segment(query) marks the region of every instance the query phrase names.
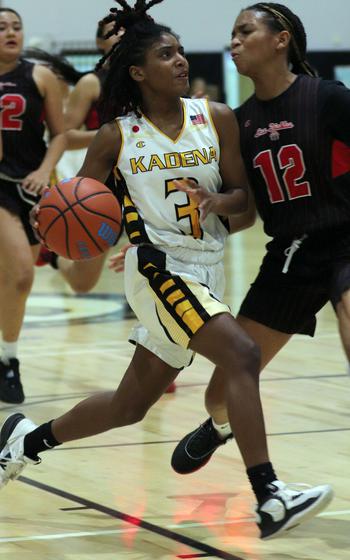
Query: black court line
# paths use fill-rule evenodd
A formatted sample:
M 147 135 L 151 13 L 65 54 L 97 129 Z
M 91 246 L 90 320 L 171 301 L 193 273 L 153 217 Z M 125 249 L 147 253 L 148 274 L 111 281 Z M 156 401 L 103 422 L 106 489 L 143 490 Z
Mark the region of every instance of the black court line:
M 138 442 L 119 443 L 113 444 L 106 444 L 86 446 L 70 446 L 58 447 L 52 450 L 54 452 L 58 452 L 76 450 L 103 449 L 111 448 L 128 447 L 140 446 L 153 445 L 172 444 L 176 444 L 181 440 L 159 440 L 161 441 Z M 338 428 L 336 429 L 308 430 L 301 431 L 287 432 L 283 432 L 271 433 L 267 434 L 268 437 L 272 437 L 300 435 L 310 435 L 319 433 L 321 434 L 325 433 L 342 432 L 350 431 L 350 428 Z
M 46 404 L 52 402 L 56 402 L 78 398 L 85 398 L 90 396 L 96 394 L 96 391 L 89 391 L 89 392 L 61 395 L 46 395 L 41 398 L 36 396 L 27 397 L 26 402 L 20 404 L 20 408 L 28 407 L 40 404 Z M 260 382 L 271 382 L 290 381 L 310 379 L 310 380 L 317 379 L 324 379 L 343 378 L 341 377 L 349 378 L 349 374 L 323 374 L 325 375 L 309 376 L 298 376 L 286 378 L 276 378 L 266 379 L 262 378 Z M 178 389 L 185 389 L 191 387 L 206 387 L 208 383 L 179 383 L 177 385 Z M 18 409 L 18 405 L 9 405 L 1 406 L 0 411 L 12 410 L 14 408 Z M 39 399 L 37 400 L 28 400 L 30 399 Z M 110 390 L 107 387 L 106 390 Z
M 74 506 L 76 507 L 59 508 L 62 511 L 73 511 L 82 510 L 86 510 L 91 509 L 86 506 Z
M 260 383 L 281 382 L 287 381 L 306 380 L 330 379 L 341 378 L 350 378 L 348 373 L 343 374 L 331 374 L 309 375 L 300 376 L 284 377 L 277 377 L 267 378 L 266 375 L 262 374 L 260 379 Z M 176 388 L 182 389 L 180 388 L 199 387 L 206 386 L 209 384 L 201 381 L 197 383 L 179 383 Z
M 148 522 L 140 518 L 124 513 L 120 511 L 86 499 L 81 497 L 26 477 L 20 476 L 18 480 L 38 489 L 82 505 L 90 509 L 92 509 L 113 518 L 121 520 L 134 526 L 139 527 L 145 530 L 158 535 L 162 537 L 170 539 L 202 552 L 209 556 L 216 557 L 225 560 L 244 560 L 232 554 L 221 550 L 186 536 L 177 533 L 173 531 Z
M 21 408 L 29 407 L 34 405 L 43 404 L 81 398 L 86 398 L 97 393 L 97 391 L 93 392 L 77 394 L 60 396 L 52 397 L 44 397 L 40 400 L 33 400 L 35 401 L 26 400 L 26 402 L 20 404 L 20 409 Z M 18 411 L 19 405 L 17 404 L 8 405 L 0 408 L 0 411 L 12 410 L 14 407 Z
M 207 554 L 187 554 L 185 555 L 178 555 L 177 558 L 186 559 L 201 558 L 206 557 L 210 557 L 213 555 Z

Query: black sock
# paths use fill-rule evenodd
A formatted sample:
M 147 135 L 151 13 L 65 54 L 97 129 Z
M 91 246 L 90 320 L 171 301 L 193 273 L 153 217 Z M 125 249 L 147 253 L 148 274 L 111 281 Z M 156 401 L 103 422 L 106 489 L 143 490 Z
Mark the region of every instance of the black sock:
M 265 487 L 270 483 L 274 482 L 277 478 L 272 465 L 270 462 L 268 462 L 247 469 L 247 473 L 254 492 L 256 496 L 258 503 L 262 502 L 266 496 L 270 494 L 269 489 Z
M 37 428 L 31 432 L 26 435 L 24 439 L 24 455 L 29 458 L 35 460 L 37 459 L 37 456 L 40 452 L 54 448 L 60 444 L 53 435 L 51 427 L 53 420 L 49 422 L 41 425 Z

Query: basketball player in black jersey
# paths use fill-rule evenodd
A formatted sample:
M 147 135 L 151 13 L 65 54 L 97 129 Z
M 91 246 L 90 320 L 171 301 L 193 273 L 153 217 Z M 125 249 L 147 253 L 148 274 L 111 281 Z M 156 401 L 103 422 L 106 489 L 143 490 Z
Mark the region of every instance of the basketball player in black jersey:
M 137 246 L 132 253 L 138 263 L 144 257 L 145 278 L 149 278 L 137 292 L 140 296 L 138 305 L 134 302 L 135 309 L 143 318 L 145 330 L 155 343 L 149 344 L 144 336 L 137 344 L 133 357 L 118 388 L 88 398 L 60 417 L 37 427 L 21 414 L 12 414 L 5 422 L 0 433 L 0 484 L 4 485 L 10 480 L 17 477 L 27 464 L 39 462 L 37 454 L 63 443 L 140 421 L 179 373 L 179 367 L 170 356 L 174 351 L 182 356 L 181 363 L 188 364 L 188 350 L 205 356 L 227 372 L 228 395 L 227 400 L 231 421 L 257 502 L 257 521 L 262 538 L 272 537 L 310 518 L 327 505 L 332 497 L 330 486 L 320 486 L 298 492 L 290 490 L 277 478 L 269 458 L 259 392 L 259 352 L 257 347 L 238 325 L 226 306 L 199 279 L 205 273 L 210 285 L 222 281 L 221 262 L 215 261 L 210 267 L 215 278 L 209 278 L 208 267 L 201 257 L 213 259 L 217 251 L 208 249 L 208 234 L 187 240 L 189 246 L 200 248 L 184 250 L 180 259 L 174 257 L 171 265 L 169 255 L 173 242 L 184 238 L 177 212 L 178 204 L 166 200 L 164 181 L 172 172 L 172 164 L 164 174 L 155 173 L 148 178 L 155 183 L 154 206 L 148 200 L 142 215 L 139 210 L 141 202 L 125 196 L 129 200 L 127 217 L 128 233 Z M 117 154 L 119 169 L 128 170 L 131 163 L 130 154 L 138 154 L 133 135 L 141 130 L 141 134 L 148 134 L 149 129 L 155 130 L 152 149 L 161 154 L 169 145 L 197 147 L 200 140 L 206 144 L 216 137 L 214 129 L 201 114 L 205 127 L 200 133 L 185 110 L 183 97 L 188 91 L 188 64 L 178 37 L 169 28 L 156 24 L 147 14 L 148 8 L 162 0 L 138 0 L 132 10 L 125 0 L 118 1 L 124 9 L 113 11 L 108 20 L 115 22 L 114 33 L 124 26 L 126 31 L 117 47 L 112 51 L 106 83 L 106 104 L 111 120 L 101 128 L 90 146 L 80 174 L 105 182 Z M 212 192 L 207 191 L 212 211 L 221 216 L 244 212 L 247 206 L 246 178 L 240 154 L 237 122 L 233 112 L 226 105 L 185 100 L 190 112 L 201 109 L 212 118 L 218 137 L 220 156 L 205 169 L 199 162 L 196 171 L 204 176 L 219 172 L 221 193 L 214 179 Z M 145 220 L 152 224 L 161 223 L 164 233 L 160 245 L 150 242 L 151 228 L 146 231 Z M 127 180 L 129 188 L 140 189 L 142 178 L 134 179 L 131 172 Z M 186 288 L 184 267 L 192 271 L 191 289 Z M 188 203 L 173 183 L 176 201 Z M 122 134 L 119 128 L 125 124 L 124 137 L 129 148 L 122 150 Z M 166 230 L 162 216 L 165 207 L 170 224 Z M 217 229 L 224 233 L 217 217 L 210 216 Z M 139 277 L 137 271 L 127 266 L 127 274 Z M 155 307 L 151 289 L 156 291 L 159 303 Z M 155 320 L 158 327 L 153 327 L 148 320 L 148 312 Z M 116 126 L 115 115 L 123 117 L 123 123 Z M 167 272 L 167 267 L 179 267 L 178 273 Z M 184 327 L 188 335 L 188 343 L 184 338 Z M 145 304 L 149 310 L 145 314 L 142 310 Z M 174 343 L 178 334 L 183 338 Z M 175 172 L 183 173 L 185 166 Z M 137 118 L 139 125 L 131 125 Z M 192 218 L 198 220 L 198 211 Z
M 258 3 L 242 11 L 234 24 L 231 47 L 233 60 L 240 74 L 251 77 L 255 85 L 255 94 L 236 110 L 240 131 L 241 149 L 258 211 L 263 221 L 265 231 L 271 238 L 258 275 L 241 305 L 237 321 L 261 348 L 263 369 L 295 333 L 314 336 L 317 312 L 330 300 L 335 310 L 345 351 L 350 363 L 350 91 L 340 83 L 318 79 L 306 60 L 306 35 L 301 20 L 285 6 L 273 3 Z M 206 407 L 211 417 L 198 429 L 184 437 L 175 450 L 172 459 L 173 469 L 182 474 L 193 472 L 206 464 L 215 450 L 232 437 L 225 405 L 225 376 L 216 368 L 206 392 Z M 244 215 L 237 220 L 237 229 L 244 227 Z
M 38 255 L 40 246 L 32 231 L 29 221 L 29 211 L 37 200 L 42 189 L 49 183 L 50 175 L 65 147 L 65 140 L 60 89 L 57 78 L 49 69 L 29 62 L 21 58 L 23 39 L 22 20 L 17 12 L 9 8 L 1 7 L 0 12 L 0 88 L 1 126 L 3 153 L 0 163 L 0 325 L 2 332 L 2 341 L 0 359 L 0 400 L 12 403 L 22 402 L 24 398 L 23 388 L 20 380 L 17 344 L 21 329 L 25 310 L 26 301 L 32 286 L 34 271 L 34 263 Z M 48 148 L 44 140 L 45 122 L 50 134 L 50 138 Z

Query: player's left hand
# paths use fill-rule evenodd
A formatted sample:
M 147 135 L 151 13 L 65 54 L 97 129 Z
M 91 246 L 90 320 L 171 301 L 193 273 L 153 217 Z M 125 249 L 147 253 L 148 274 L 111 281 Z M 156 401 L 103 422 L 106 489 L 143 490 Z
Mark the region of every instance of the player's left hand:
M 215 206 L 217 193 L 211 193 L 191 179 L 186 178 L 181 180 L 175 180 L 173 181 L 177 190 L 184 192 L 190 197 L 190 199 L 197 203 L 198 207 L 200 211 L 200 217 L 201 221 L 204 221 L 210 212 L 215 212 Z
M 29 174 L 23 179 L 22 184 L 22 188 L 26 191 L 30 193 L 39 195 L 45 187 L 47 187 L 50 181 L 50 174 L 49 174 L 38 169 Z

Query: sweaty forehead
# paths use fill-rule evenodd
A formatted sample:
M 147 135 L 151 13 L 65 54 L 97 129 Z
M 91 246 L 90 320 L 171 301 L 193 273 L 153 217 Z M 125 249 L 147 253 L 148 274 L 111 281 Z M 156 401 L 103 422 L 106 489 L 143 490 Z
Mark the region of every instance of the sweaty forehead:
M 234 24 L 234 29 L 236 29 L 244 25 L 259 25 L 259 23 L 262 23 L 264 16 L 264 12 L 260 12 L 251 10 L 243 10 L 238 16 Z
M 21 19 L 14 13 L 9 11 L 0 11 L 0 22 L 8 22 L 6 23 L 13 22 L 17 22 L 21 23 Z

